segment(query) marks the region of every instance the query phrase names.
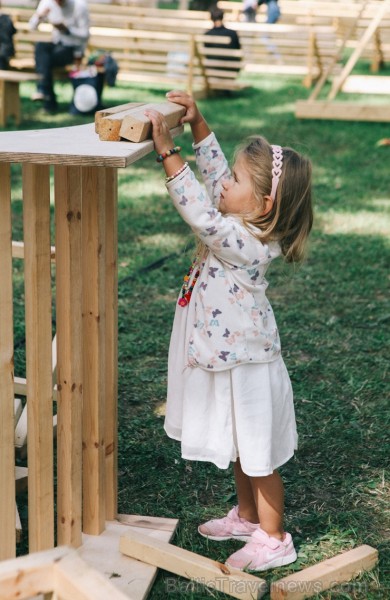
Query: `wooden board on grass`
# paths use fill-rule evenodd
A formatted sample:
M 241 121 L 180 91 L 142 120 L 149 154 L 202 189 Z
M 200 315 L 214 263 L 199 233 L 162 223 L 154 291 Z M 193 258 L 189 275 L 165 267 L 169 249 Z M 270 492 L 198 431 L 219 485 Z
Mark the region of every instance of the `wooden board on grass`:
M 266 581 L 244 572 L 229 567 L 219 562 L 199 555 L 137 531 L 131 530 L 120 539 L 120 551 L 125 555 L 186 578 L 241 600 L 252 600 L 263 596 L 267 588 Z
M 378 560 L 378 551 L 367 545 L 363 545 L 354 549 L 325 560 L 317 564 L 272 583 L 271 586 L 271 600 L 303 600 L 335 586 L 349 581 L 359 575 L 361 572 L 373 569 Z
M 78 550 L 78 554 L 84 561 L 106 577 L 120 591 L 133 600 L 146 600 L 157 573 L 157 568 L 149 563 L 141 563 L 122 554 L 119 549 L 120 538 L 129 532 L 140 531 L 148 539 L 157 539 L 167 544 L 172 537 L 178 523 L 177 519 L 165 519 L 157 517 L 149 517 L 134 515 L 118 515 L 118 521 L 106 521 L 105 530 L 98 536 L 83 534 L 82 546 Z

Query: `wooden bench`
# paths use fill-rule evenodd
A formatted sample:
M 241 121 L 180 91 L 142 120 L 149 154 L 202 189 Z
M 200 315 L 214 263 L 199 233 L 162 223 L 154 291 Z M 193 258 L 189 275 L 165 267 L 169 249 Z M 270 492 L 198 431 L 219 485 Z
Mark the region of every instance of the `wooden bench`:
M 36 74 L 32 73 L 17 72 L 10 70 L 0 70 L 0 126 L 5 127 L 8 117 L 14 117 L 16 125 L 20 124 L 21 120 L 21 115 L 19 89 L 19 84 L 22 82 L 34 80 L 39 78 Z
M 312 26 L 331 26 L 335 28 L 338 44 L 342 43 L 346 32 L 350 31 L 350 38 L 345 46 L 353 50 L 362 34 L 382 4 L 382 0 L 373 0 L 366 2 L 349 0 L 342 2 L 335 0 L 280 0 L 281 17 L 277 24 L 290 24 Z M 380 26 L 365 49 L 362 58 L 370 61 L 372 71 L 377 71 L 384 62 L 390 61 L 390 12 L 383 18 Z M 225 21 L 240 21 L 244 18 L 242 12 L 242 2 L 228 2 L 221 0 L 217 4 L 225 11 Z M 264 22 L 265 18 L 259 9 L 257 18 L 258 24 Z
M 215 90 L 225 89 L 233 91 L 242 89 L 245 85 L 238 78 L 243 52 L 234 50 L 205 48 L 204 43 L 229 44 L 230 38 L 220 37 L 216 39 L 211 36 L 199 36 L 187 33 L 162 32 L 141 30 L 122 30 L 119 37 L 117 29 L 103 28 L 91 28 L 91 34 L 88 45 L 88 51 L 92 52 L 103 48 L 110 52 L 119 65 L 118 81 L 137 82 L 159 85 L 166 89 L 177 87 L 183 88 L 198 97 L 206 95 Z

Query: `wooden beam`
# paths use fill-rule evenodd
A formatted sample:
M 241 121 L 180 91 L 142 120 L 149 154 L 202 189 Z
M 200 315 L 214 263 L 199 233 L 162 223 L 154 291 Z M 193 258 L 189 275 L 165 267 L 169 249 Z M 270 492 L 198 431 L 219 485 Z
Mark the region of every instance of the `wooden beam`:
M 24 242 L 20 241 L 12 241 L 12 254 L 13 258 L 24 259 Z M 55 246 L 51 246 L 51 258 L 52 262 L 55 262 Z
M 367 545 L 362 545 L 352 550 L 345 552 L 279 580 L 271 584 L 271 600 L 302 600 L 311 597 L 335 586 L 349 581 L 359 575 L 361 572 L 373 569 L 378 560 L 378 551 Z
M 83 282 L 82 315 L 83 357 L 83 532 L 98 536 L 104 529 L 106 511 L 105 504 L 105 393 L 105 275 L 106 271 L 105 206 L 106 169 L 93 167 L 82 167 L 82 278 Z
M 333 100 L 356 64 L 365 48 L 377 29 L 384 15 L 389 9 L 389 0 L 384 0 L 361 37 L 356 48 L 348 60 L 337 80 L 336 78 L 328 96 L 328 100 Z
M 117 255 L 118 251 L 117 234 L 118 207 L 117 176 L 117 170 L 113 168 L 106 168 L 104 196 L 105 196 L 105 244 L 106 248 L 105 265 L 105 310 L 106 314 L 105 325 L 105 400 L 106 404 L 105 411 L 105 484 L 106 520 L 112 520 L 117 516 L 118 492 L 118 471 L 117 467 L 118 451 L 118 266 Z
M 81 251 L 81 167 L 56 166 L 54 170 L 55 186 L 56 235 L 57 263 L 56 272 L 57 354 L 57 387 L 58 391 L 57 406 L 58 423 L 57 450 L 57 517 L 58 543 L 77 547 L 81 545 L 82 481 L 82 404 L 83 400 L 82 381 L 83 374 L 82 361 L 82 343 L 81 330 L 82 326 L 81 303 L 82 292 Z
M 226 566 L 218 562 L 151 537 L 132 530 L 120 539 L 120 551 L 128 556 L 155 566 L 189 579 L 242 600 L 253 600 L 253 598 L 261 598 L 267 590 L 267 585 L 264 580 L 244 572 Z
M 54 566 L 54 588 L 61 599 L 66 600 L 129 600 L 130 596 L 117 589 L 107 578 L 90 566 L 78 556 L 76 552 L 72 552 L 65 556 L 58 562 Z
M 348 102 L 331 102 L 327 100 L 321 101 L 316 101 L 312 102 L 308 101 L 297 101 L 295 107 L 295 116 L 298 118 L 321 119 L 349 120 L 356 121 L 383 122 L 390 122 L 390 107 L 387 105 L 371 105 Z
M 1 215 L 0 224 L 0 421 L 1 425 L 0 448 L 0 561 L 15 556 L 16 548 L 15 525 L 15 489 L 14 466 L 14 401 L 13 380 L 14 372 L 13 355 L 14 351 L 13 336 L 13 300 L 12 277 L 12 253 L 11 192 L 10 165 L 0 164 L 0 211 Z
M 52 424 L 53 420 L 52 365 L 51 347 L 52 339 L 51 277 L 50 260 L 50 174 L 49 165 L 36 165 L 27 162 L 23 167 L 23 211 L 25 255 L 26 365 L 28 418 L 28 427 L 29 507 L 29 552 L 51 548 L 54 544 L 54 514 L 53 441 Z

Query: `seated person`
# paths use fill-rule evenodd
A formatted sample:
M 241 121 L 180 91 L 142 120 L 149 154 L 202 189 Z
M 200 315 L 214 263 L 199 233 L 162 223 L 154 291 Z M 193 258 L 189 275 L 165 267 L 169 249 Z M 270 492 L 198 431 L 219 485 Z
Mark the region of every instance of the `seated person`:
M 9 69 L 9 62 L 10 58 L 14 55 L 14 51 L 13 36 L 16 32 L 16 30 L 11 19 L 8 15 L 4 14 L 0 14 L 0 69 Z
M 272 24 L 277 22 L 279 19 L 281 14 L 280 9 L 278 5 L 278 1 L 276 0 L 258 0 L 258 4 L 259 6 L 265 3 L 267 6 L 267 12 L 266 23 Z
M 230 38 L 230 42 L 228 45 L 215 43 L 205 44 L 206 47 L 215 48 L 220 48 L 224 49 L 228 48 L 235 49 L 240 49 L 241 47 L 238 35 L 236 31 L 225 27 L 223 20 L 224 12 L 216 6 L 210 10 L 210 15 L 213 22 L 213 28 L 206 32 L 205 35 L 214 36 L 224 36 Z M 221 57 L 224 60 L 231 60 L 237 62 L 237 58 L 229 56 L 223 56 L 221 52 Z M 218 57 L 209 55 L 207 58 L 211 59 L 215 59 Z M 239 68 L 235 67 L 231 69 L 239 71 Z M 222 67 L 218 67 L 222 70 L 227 70 Z
M 35 49 L 36 72 L 42 76 L 37 88 L 37 93 L 33 96 L 33 100 L 43 100 L 45 109 L 49 112 L 56 112 L 57 104 L 53 81 L 53 68 L 72 64 L 76 61 L 80 62 L 86 47 L 89 35 L 89 14 L 86 0 L 40 0 L 37 8 L 29 23 L 31 29 L 36 29 L 43 20 L 53 24 L 52 42 L 37 42 Z

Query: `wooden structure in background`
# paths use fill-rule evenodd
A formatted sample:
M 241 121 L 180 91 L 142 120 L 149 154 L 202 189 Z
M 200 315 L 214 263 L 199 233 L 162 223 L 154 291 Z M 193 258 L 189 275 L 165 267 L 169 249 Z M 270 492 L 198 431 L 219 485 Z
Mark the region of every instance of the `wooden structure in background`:
M 327 77 L 331 75 L 332 67 L 318 82 L 308 100 L 304 101 L 297 101 L 294 114 L 299 118 L 337 119 L 348 120 L 390 122 L 390 108 L 389 104 L 384 105 L 364 104 L 353 102 L 334 102 L 338 93 L 343 90 L 344 83 L 348 91 L 348 78 L 367 45 L 377 30 L 383 17 L 390 9 L 390 0 L 383 0 L 380 7 L 366 29 L 342 71 L 339 75 L 334 78 L 332 86 L 326 100 L 318 100 L 319 95 L 326 82 Z M 365 76 L 365 82 L 364 93 L 370 94 L 370 76 Z M 375 83 L 378 84 L 378 76 L 375 76 Z M 383 78 L 387 82 L 389 78 Z M 374 89 L 371 93 L 376 93 Z
M 57 543 L 83 549 L 86 534 L 97 542 L 109 525 L 118 541 L 125 525 L 115 521 L 117 514 L 117 168 L 126 167 L 153 150 L 153 142 L 100 142 L 92 124 L 56 129 L 0 133 L 0 326 L 0 421 L 2 425 L 0 450 L 0 560 L 14 557 L 16 552 L 14 436 L 15 422 L 13 342 L 12 235 L 11 204 L 12 200 L 11 163 L 20 164 L 22 169 L 25 283 L 26 355 L 26 376 L 28 415 L 28 517 L 29 552 L 37 552 L 55 547 L 55 517 L 57 521 Z M 57 464 L 54 465 L 53 438 L 52 323 L 50 199 L 54 195 L 55 207 L 57 361 Z M 176 523 L 165 521 L 164 539 L 170 539 Z M 57 475 L 57 515 L 54 514 L 54 468 Z M 54 194 L 50 182 L 50 167 L 54 168 Z M 105 565 L 105 550 L 101 549 L 101 567 Z M 149 588 L 151 580 L 146 578 L 143 585 Z M 100 553 L 92 546 L 92 554 Z

